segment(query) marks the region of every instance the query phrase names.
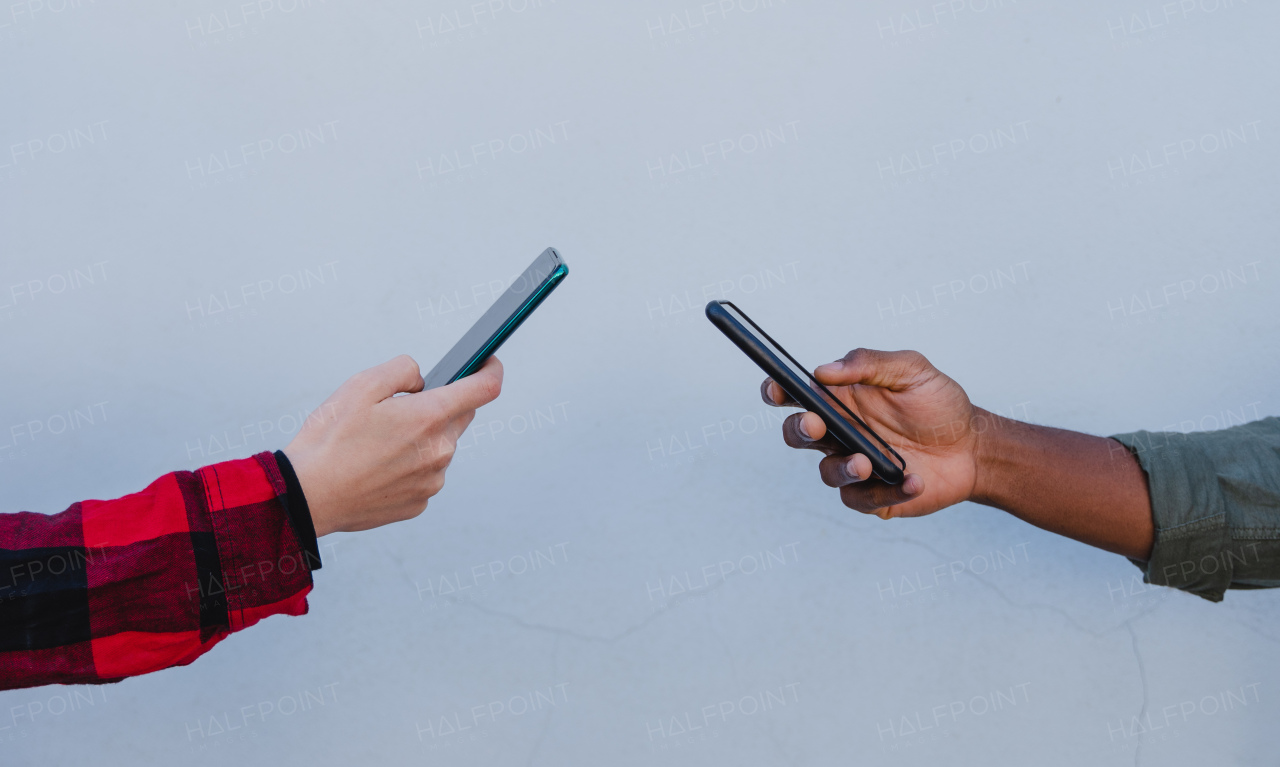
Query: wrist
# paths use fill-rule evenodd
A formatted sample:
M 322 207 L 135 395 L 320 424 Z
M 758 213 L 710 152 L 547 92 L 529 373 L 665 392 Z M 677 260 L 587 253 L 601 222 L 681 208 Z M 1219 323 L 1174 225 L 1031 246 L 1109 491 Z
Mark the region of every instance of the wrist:
M 322 565 L 319 554 L 316 529 L 308 501 L 301 484 L 297 469 L 288 455 L 280 449 L 273 454 L 285 486 L 285 494 L 281 499 L 291 527 L 300 547 L 308 562 L 309 569 L 319 569 Z
M 281 451 L 290 463 L 298 485 L 300 495 L 305 499 L 305 509 L 316 538 L 336 531 L 332 521 L 326 513 L 327 505 L 323 487 L 319 479 L 312 470 L 312 466 L 306 451 L 297 449 L 292 444 Z
M 1023 452 L 1016 445 L 1018 432 L 1026 425 L 975 406 L 971 426 L 975 437 L 974 458 L 975 482 L 969 501 L 1003 509 L 1001 498 L 1006 496 L 1011 479 L 1017 472 L 1016 464 Z

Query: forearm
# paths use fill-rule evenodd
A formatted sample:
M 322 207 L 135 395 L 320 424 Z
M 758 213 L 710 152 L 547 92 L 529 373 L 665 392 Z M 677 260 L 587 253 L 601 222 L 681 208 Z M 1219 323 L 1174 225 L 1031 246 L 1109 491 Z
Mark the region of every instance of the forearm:
M 108 682 L 190 662 L 230 634 L 273 614 L 302 615 L 319 560 L 293 529 L 289 506 L 306 509 L 300 494 L 293 499 L 272 455 L 263 454 L 163 476 L 141 492 L 108 501 L 85 500 L 54 516 L 27 512 L 0 515 L 0 690 L 54 683 L 75 684 Z
M 975 422 L 983 424 L 978 440 L 976 481 L 972 501 L 1002 509 L 1033 525 L 1112 552 L 1145 561 L 1152 551 L 1154 528 L 1147 482 L 1139 463 L 1123 445 L 1111 439 L 1019 422 L 980 410 Z

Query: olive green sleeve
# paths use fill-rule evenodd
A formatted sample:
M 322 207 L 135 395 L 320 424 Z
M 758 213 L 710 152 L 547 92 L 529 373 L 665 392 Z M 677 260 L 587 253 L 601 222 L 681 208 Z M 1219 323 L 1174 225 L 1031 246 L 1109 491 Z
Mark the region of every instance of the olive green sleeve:
M 1156 532 L 1150 562 L 1133 562 L 1145 571 L 1145 582 L 1179 588 L 1213 601 L 1221 601 L 1227 588 L 1266 588 L 1280 586 L 1280 418 L 1271 417 L 1219 431 L 1186 433 L 1142 431 L 1112 436 L 1137 458 L 1147 478 Z

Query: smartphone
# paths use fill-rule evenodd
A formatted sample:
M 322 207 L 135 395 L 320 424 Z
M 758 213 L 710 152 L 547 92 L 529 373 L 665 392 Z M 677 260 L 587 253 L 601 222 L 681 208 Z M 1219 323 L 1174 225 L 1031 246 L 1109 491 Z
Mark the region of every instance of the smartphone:
M 555 249 L 549 247 L 520 275 L 424 378 L 424 389 L 428 390 L 446 385 L 476 372 L 484 363 L 555 288 L 564 280 L 568 273 L 567 265 Z
M 808 410 L 819 415 L 827 426 L 828 433 L 850 452 L 864 454 L 870 460 L 876 477 L 890 484 L 902 483 L 905 475 L 905 462 L 900 455 L 755 323 L 730 301 L 712 301 L 706 305 L 705 315 L 716 326 L 795 401 Z

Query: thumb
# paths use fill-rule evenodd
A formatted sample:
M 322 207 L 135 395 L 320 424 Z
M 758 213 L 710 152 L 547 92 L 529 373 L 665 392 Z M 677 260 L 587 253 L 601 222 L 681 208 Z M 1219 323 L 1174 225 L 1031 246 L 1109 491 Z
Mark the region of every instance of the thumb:
M 501 392 L 503 377 L 503 366 L 496 357 L 490 357 L 477 372 L 447 385 L 424 393 L 423 397 L 429 397 L 448 411 L 456 413 L 472 411 L 496 399 Z
M 423 389 L 423 381 L 418 364 L 413 358 L 407 355 L 400 355 L 384 363 L 356 374 L 343 386 L 350 388 L 358 399 L 371 404 L 379 402 L 402 392 L 417 392 Z
M 895 392 L 904 391 L 920 384 L 936 371 L 924 356 L 915 351 L 896 351 L 890 352 L 859 348 L 848 353 L 843 359 L 817 367 L 814 374 L 821 383 L 829 385 L 844 385 L 861 384 L 884 388 Z

